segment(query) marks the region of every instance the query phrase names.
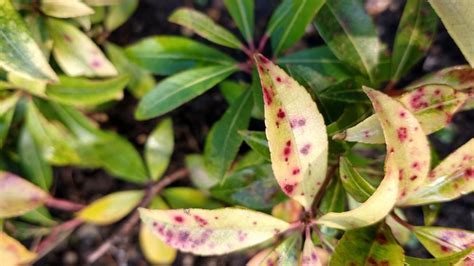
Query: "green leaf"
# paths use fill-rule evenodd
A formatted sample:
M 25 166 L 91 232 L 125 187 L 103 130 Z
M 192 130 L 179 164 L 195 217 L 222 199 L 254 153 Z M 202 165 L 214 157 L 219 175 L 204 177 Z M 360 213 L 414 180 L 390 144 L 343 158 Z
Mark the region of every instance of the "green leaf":
M 385 176 L 375 192 L 363 203 L 358 207 L 349 211 L 339 213 L 335 212 L 331 212 L 324 215 L 314 222 L 330 227 L 345 230 L 350 230 L 356 228 L 368 226 L 382 220 L 394 207 L 397 199 L 399 179 L 399 172 L 393 156 L 389 156 L 386 160 L 385 165 Z
M 50 35 L 54 42 L 53 54 L 57 62 L 63 71 L 69 76 L 105 77 L 117 75 L 117 71 L 114 67 L 108 60 L 102 52 L 90 38 L 71 24 L 57 19 L 48 19 L 47 24 Z
M 287 10 L 284 15 L 277 12 L 275 12 L 270 21 L 278 21 L 274 26 L 270 35 L 274 55 L 278 55 L 293 45 L 302 38 L 307 27 L 324 4 L 326 0 L 296 0 L 294 1 L 285 1 L 279 6 L 284 6 Z
M 66 1 L 60 0 L 42 0 L 40 4 L 40 10 L 47 15 L 58 18 L 68 18 L 86 16 L 93 14 L 94 10 L 79 0 L 70 0 Z
M 140 120 L 147 119 L 158 116 L 170 111 L 184 103 L 200 95 L 211 88 L 237 70 L 236 66 L 211 66 L 184 71 L 167 78 L 162 81 L 152 90 L 142 98 L 135 113 L 135 117 Z
M 4 233 L 3 231 L 0 231 L 0 256 L 4 265 L 22 265 L 29 264 L 33 262 L 37 256 L 37 254 L 28 250 L 28 249 L 23 246 L 20 242 Z
M 337 58 L 351 66 L 367 76 L 373 83 L 376 79 L 375 74 L 376 68 L 379 62 L 379 56 L 381 48 L 374 25 L 370 17 L 365 13 L 363 5 L 360 1 L 346 0 L 334 0 L 332 1 L 327 1 L 325 5 L 320 10 L 315 20 L 315 25 L 325 42 Z
M 139 190 L 134 190 L 132 191 L 124 191 L 112 193 L 95 201 L 77 213 L 77 218 L 89 223 L 100 225 L 106 225 L 114 223 L 120 220 L 130 213 L 139 203 L 142 199 L 144 195 L 144 192 Z
M 57 223 L 53 218 L 46 207 L 42 206 L 37 208 L 22 215 L 20 218 L 28 222 L 37 224 L 42 225 L 49 227 L 56 225 L 57 225 Z
M 115 30 L 127 21 L 135 11 L 137 9 L 139 2 L 138 0 L 121 0 L 119 4 L 113 5 L 109 8 L 107 16 L 104 23 L 105 28 L 110 32 Z
M 182 208 L 192 208 L 213 209 L 217 208 L 222 207 L 222 204 L 212 200 L 207 195 L 200 191 L 196 189 L 188 187 L 174 187 L 163 190 L 162 195 L 173 209 Z
M 343 212 L 345 208 L 345 192 L 343 188 L 342 184 L 338 179 L 334 179 L 331 183 L 324 195 L 319 206 L 319 210 L 323 213 L 334 212 Z
M 19 140 L 18 145 L 18 150 L 20 158 L 21 167 L 25 177 L 38 186 L 43 189 L 47 191 L 51 187 L 53 179 L 53 172 L 52 168 L 43 158 L 40 145 L 36 143 L 31 134 L 25 126 L 21 131 Z
M 267 210 L 280 202 L 286 198 L 279 188 L 278 184 L 273 175 L 271 167 L 269 164 L 263 164 L 240 169 L 227 176 L 224 182 L 216 186 L 211 189 L 211 194 L 216 198 L 231 204 L 244 206 L 248 208 L 259 210 Z
M 147 139 L 145 146 L 145 157 L 147 166 L 151 176 L 151 180 L 156 180 L 160 179 L 165 172 L 170 162 L 171 156 L 173 152 L 174 144 L 173 124 L 171 119 L 167 118 L 160 122 L 157 126 L 151 133 Z
M 128 82 L 129 79 L 127 75 L 123 75 L 115 78 L 100 80 L 93 80 L 82 78 L 78 78 L 63 76 L 59 76 L 59 83 L 48 85 L 46 89 L 46 95 L 50 98 L 60 103 L 72 105 L 77 105 L 81 106 L 88 105 L 97 105 L 112 100 L 120 100 L 123 96 L 123 90 Z
M 167 244 L 184 252 L 189 252 L 200 255 L 218 255 L 238 250 L 258 244 L 270 239 L 281 232 L 285 231 L 289 228 L 289 224 L 266 214 L 250 210 L 234 208 L 227 208 L 214 210 L 194 209 L 158 210 L 149 210 L 141 208 L 139 210 L 142 221 L 159 237 Z
M 187 8 L 179 8 L 169 17 L 169 21 L 180 25 L 188 28 L 195 32 L 202 37 L 212 42 L 228 47 L 238 49 L 242 47 L 241 43 L 233 34 L 214 22 L 213 20 L 206 15 L 200 12 Z
M 253 43 L 254 26 L 255 22 L 254 19 L 254 0 L 225 0 L 224 3 L 226 7 L 240 31 L 248 43 Z
M 39 188 L 18 176 L 8 172 L 0 171 L 0 218 L 8 218 L 21 215 L 35 209 L 40 206 L 49 198 L 48 194 Z
M 256 131 L 252 131 L 242 130 L 243 131 L 239 131 L 239 133 L 242 137 L 243 139 L 252 149 L 253 150 L 257 152 L 267 160 L 270 161 L 270 153 L 268 145 L 268 142 L 265 135 L 265 132 Z
M 121 0 L 83 0 L 85 3 L 91 6 L 106 6 L 115 5 L 119 4 Z
M 410 69 L 414 65 L 422 58 L 429 48 L 433 39 L 437 26 L 437 16 L 427 1 L 421 0 L 417 0 L 413 1 L 408 1 L 405 6 L 403 13 L 397 32 L 394 45 L 391 66 L 391 81 L 397 81 L 405 75 Z
M 128 57 L 140 66 L 150 71 L 155 74 L 164 75 L 171 75 L 190 68 L 216 64 L 225 65 L 231 65 L 237 62 L 230 57 L 216 49 L 187 38 L 176 36 L 156 36 L 146 38 L 128 47 L 126 51 Z
M 211 174 L 207 169 L 204 161 L 204 157 L 199 154 L 190 154 L 185 157 L 185 161 L 186 167 L 190 172 L 190 178 L 193 184 L 197 187 L 201 189 L 207 189 L 212 187 L 219 182 L 219 179 Z
M 248 90 L 238 98 L 228 109 L 224 114 L 212 127 L 206 139 L 204 156 L 207 169 L 215 176 L 222 180 L 235 158 L 238 152 L 242 142 L 242 139 L 238 133 L 238 131 L 247 129 L 250 121 L 251 112 L 253 103 L 252 90 Z
M 450 201 L 470 193 L 474 191 L 474 179 L 472 178 L 474 175 L 474 139 L 472 139 L 452 153 L 445 159 L 434 169 L 429 174 L 428 178 L 420 189 L 411 195 L 407 201 L 407 205 L 417 205 L 440 202 Z
M 429 252 L 436 258 L 441 257 L 447 256 L 464 250 L 468 248 L 472 248 L 474 241 L 474 233 L 470 231 L 458 229 L 441 227 L 434 227 L 416 226 L 412 229 L 418 239 Z
M 339 172 L 341 181 L 344 188 L 356 201 L 361 202 L 365 201 L 374 193 L 376 189 L 362 176 L 360 174 L 353 166 L 349 160 L 345 157 L 340 157 L 340 163 Z
M 403 248 L 398 245 L 389 228 L 383 223 L 382 223 L 368 227 L 352 230 L 345 233 L 339 242 L 333 254 L 329 264 L 330 266 L 349 265 L 386 265 L 401 266 L 405 265 L 404 260 L 404 253 Z
M 261 55 L 256 55 L 255 59 L 258 67 L 265 103 L 265 115 L 266 133 L 270 148 L 273 170 L 276 178 L 285 193 L 300 203 L 308 210 L 311 206 L 314 198 L 319 190 L 326 175 L 328 147 L 327 136 L 324 120 L 315 103 L 307 91 L 280 68 Z
M 116 45 L 111 43 L 107 43 L 105 47 L 107 55 L 110 59 L 119 72 L 121 74 L 129 76 L 129 81 L 127 87 L 130 92 L 137 98 L 140 98 L 144 95 L 155 86 L 155 80 L 153 76 L 145 70 L 141 68 L 133 63 L 128 59 L 124 49 Z
M 28 29 L 28 27 L 21 17 L 16 11 L 10 0 L 0 0 L 0 66 L 8 71 L 11 71 L 28 78 L 46 81 L 56 81 L 57 77 L 39 48 Z
M 3 146 L 8 134 L 12 121 L 15 111 L 16 104 L 19 98 L 19 96 L 16 92 L 15 94 L 8 95 L 4 98 L 0 99 L 0 149 Z
M 424 225 L 426 226 L 430 226 L 433 225 L 436 221 L 440 212 L 442 205 L 443 204 L 437 203 L 433 204 L 431 204 L 423 205 L 422 208 L 424 221 Z
M 42 97 L 45 97 L 45 91 L 47 84 L 48 83 L 44 81 L 27 78 L 17 74 L 14 72 L 8 72 L 7 74 L 7 78 L 8 82 L 13 86 L 10 88 L 17 88 L 21 90 L 23 90 L 29 93 L 30 94 Z
M 472 41 L 474 38 L 474 34 L 471 29 L 474 28 L 474 7 L 470 0 L 459 0 L 454 4 L 448 1 L 440 0 L 428 0 L 442 21 L 447 30 L 458 46 L 471 66 L 474 67 L 474 46 Z
M 408 265 L 421 266 L 439 266 L 466 265 L 464 264 L 457 264 L 462 262 L 473 250 L 473 248 L 469 248 L 459 252 L 458 252 L 448 256 L 444 256 L 440 258 L 428 259 L 424 259 L 407 256 L 405 256 L 405 260 Z
M 367 103 L 368 100 L 365 94 L 358 84 L 353 80 L 345 80 L 329 86 L 319 92 L 318 97 L 321 101 L 328 100 L 337 102 L 352 103 Z

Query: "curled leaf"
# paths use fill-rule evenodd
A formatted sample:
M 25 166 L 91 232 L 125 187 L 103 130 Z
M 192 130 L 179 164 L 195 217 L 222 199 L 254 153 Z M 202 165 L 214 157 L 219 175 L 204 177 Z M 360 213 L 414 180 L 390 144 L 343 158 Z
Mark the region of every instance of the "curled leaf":
M 7 218 L 21 215 L 35 209 L 40 206 L 49 198 L 48 194 L 39 188 L 25 180 L 11 173 L 0 171 L 0 218 Z
M 311 205 L 316 194 L 319 190 L 326 175 L 328 150 L 328 145 L 326 129 L 323 118 L 316 105 L 307 91 L 280 68 L 261 55 L 257 55 L 255 59 L 257 63 L 265 102 L 265 117 L 266 133 L 271 154 L 273 172 L 280 186 L 286 194 L 299 202 L 308 210 Z
M 142 221 L 159 237 L 167 244 L 184 252 L 189 252 L 200 255 L 217 255 L 227 253 L 249 247 L 265 241 L 282 232 L 289 228 L 289 224 L 283 221 L 268 215 L 250 210 L 233 208 L 226 208 L 214 210 L 194 209 L 156 210 L 139 209 Z

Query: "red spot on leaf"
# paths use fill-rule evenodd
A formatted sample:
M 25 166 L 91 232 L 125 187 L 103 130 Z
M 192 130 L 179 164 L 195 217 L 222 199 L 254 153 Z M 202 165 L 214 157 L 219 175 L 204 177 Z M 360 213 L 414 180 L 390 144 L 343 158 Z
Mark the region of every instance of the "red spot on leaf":
M 281 119 L 285 118 L 286 115 L 284 111 L 280 108 L 278 111 L 277 116 L 277 117 Z
M 399 169 L 399 179 L 400 181 L 403 180 L 404 174 L 404 169 Z
M 292 174 L 295 175 L 299 174 L 300 173 L 300 169 L 299 168 L 295 168 L 292 170 Z
M 384 245 L 388 243 L 388 241 L 384 234 L 382 233 L 380 233 L 376 235 L 376 240 L 380 245 Z
M 91 67 L 95 68 L 99 68 L 102 64 L 100 61 L 101 60 L 95 59 L 91 62 Z
M 272 96 L 271 92 L 268 88 L 264 87 L 262 89 L 264 98 L 264 102 L 268 105 L 271 105 L 272 103 Z
M 411 166 L 413 169 L 420 170 L 421 165 L 420 164 L 419 162 L 414 162 Z
M 63 36 L 64 40 L 68 42 L 72 42 L 72 38 L 67 34 L 63 34 Z
M 415 181 L 413 180 L 417 179 L 418 176 L 416 175 L 414 175 L 410 177 L 410 180 Z
M 451 250 L 452 249 L 446 246 L 442 245 L 441 246 L 441 251 L 446 252 L 450 252 Z
M 208 223 L 208 221 L 201 217 L 197 215 L 195 215 L 193 216 L 195 221 L 202 227 L 207 225 Z
M 405 111 L 401 111 L 399 114 L 400 117 L 402 118 L 406 118 L 407 114 Z
M 183 217 L 178 215 L 179 216 L 175 216 L 174 219 L 175 221 L 179 223 L 183 223 L 184 222 L 184 218 Z
M 301 149 L 301 151 L 300 149 L 301 154 L 306 155 L 308 154 L 311 147 L 311 144 L 305 144 Z
M 277 77 L 276 80 L 277 82 L 281 82 L 282 81 L 280 77 Z
M 288 184 L 284 186 L 284 191 L 285 189 L 286 194 L 292 194 L 292 193 L 294 190 L 294 185 Z
M 404 142 L 407 139 L 408 135 L 407 128 L 405 127 L 401 127 L 397 129 L 397 134 L 400 142 Z

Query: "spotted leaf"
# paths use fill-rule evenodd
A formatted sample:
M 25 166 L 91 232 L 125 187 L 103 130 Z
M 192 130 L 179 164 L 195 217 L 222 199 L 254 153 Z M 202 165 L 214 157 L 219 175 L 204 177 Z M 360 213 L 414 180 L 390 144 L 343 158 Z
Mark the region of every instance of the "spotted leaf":
M 307 91 L 280 68 L 261 55 L 255 57 L 258 67 L 264 99 L 266 133 L 271 154 L 272 167 L 276 178 L 281 187 L 286 194 L 296 200 L 307 209 L 311 207 L 314 197 L 319 190 L 326 175 L 328 150 L 328 145 L 326 129 L 323 118 L 316 105 Z
M 422 129 L 420 124 L 413 114 L 397 101 L 382 93 L 368 88 L 364 88 L 371 101 L 377 116 L 382 126 L 387 145 L 388 152 L 393 152 L 394 160 L 399 172 L 398 177 L 400 179 L 399 188 L 399 194 L 397 203 L 402 206 L 408 195 L 418 190 L 425 180 L 428 175 L 430 164 L 430 150 L 428 141 Z
M 471 140 L 456 150 L 440 163 L 435 169 L 431 171 L 428 178 L 420 189 L 416 193 L 411 195 L 407 201 L 407 205 L 415 205 L 449 201 L 470 193 L 474 191 L 474 139 Z
M 339 213 L 331 212 L 324 215 L 315 221 L 318 223 L 330 227 L 345 230 L 350 230 L 356 228 L 368 226 L 382 220 L 392 209 L 395 205 L 398 193 L 399 175 L 399 171 L 395 163 L 395 158 L 390 154 L 386 161 L 384 178 L 374 193 L 363 203 L 355 209 L 348 211 Z
M 260 262 L 260 265 L 298 265 L 299 258 L 302 242 L 302 235 L 299 233 L 295 233 L 291 235 L 281 243 L 269 254 Z
M 316 247 L 311 239 L 312 238 L 308 235 L 307 235 L 304 243 L 303 250 L 301 257 L 301 266 L 318 266 L 327 265 L 327 259 L 328 259 L 325 255 L 327 254 L 321 249 Z
M 460 109 L 467 99 L 467 95 L 456 91 L 451 87 L 444 85 L 427 85 L 403 94 L 398 100 L 403 104 L 403 106 L 413 114 L 419 122 L 425 134 L 430 134 L 446 126 L 451 120 L 454 113 Z M 376 115 L 372 115 L 353 127 L 348 129 L 344 132 L 336 135 L 335 138 L 344 140 L 375 144 L 385 143 L 382 127 Z
M 0 171 L 0 218 L 7 218 L 21 215 L 35 209 L 43 204 L 49 198 L 48 194 L 39 188 L 25 180 L 11 173 Z
M 474 69 L 467 65 L 460 65 L 456 66 L 445 68 L 436 72 L 423 77 L 420 79 L 412 83 L 407 89 L 411 89 L 430 84 L 444 84 L 449 86 L 457 90 L 462 90 L 474 87 Z
M 435 257 L 442 257 L 456 253 L 464 250 L 468 248 L 474 247 L 474 233 L 471 231 L 450 228 L 440 227 L 432 227 L 416 226 L 412 229 L 418 239 L 429 252 Z M 474 258 L 474 253 L 471 253 L 470 257 Z
M 249 247 L 265 241 L 282 232 L 289 228 L 289 224 L 283 221 L 268 215 L 250 210 L 233 208 L 227 208 L 214 210 L 194 209 L 154 210 L 140 209 L 140 215 L 143 222 L 159 237 L 167 244 L 184 252 L 190 252 L 199 255 L 217 255 L 227 253 Z
M 72 25 L 66 22 L 55 19 L 48 19 L 47 23 L 49 32 L 54 42 L 53 54 L 61 69 L 69 76 L 76 76 L 99 77 L 112 76 L 117 75 L 117 71 L 101 51 L 88 36 Z
M 2 260 L 2 265 L 9 266 L 22 265 L 27 264 L 31 262 L 35 259 L 37 255 L 35 253 L 31 252 L 24 247 L 21 243 L 7 235 L 5 232 L 0 231 L 0 257 Z

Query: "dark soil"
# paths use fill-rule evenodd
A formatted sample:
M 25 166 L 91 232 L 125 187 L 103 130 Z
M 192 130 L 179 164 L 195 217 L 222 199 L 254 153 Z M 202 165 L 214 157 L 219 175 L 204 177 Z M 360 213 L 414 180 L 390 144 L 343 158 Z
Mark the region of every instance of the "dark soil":
M 168 22 L 167 18 L 176 7 L 191 6 L 207 13 L 220 23 L 238 34 L 237 30 L 223 6 L 222 0 L 197 1 L 185 0 L 177 1 L 141 0 L 138 9 L 129 21 L 110 36 L 111 41 L 121 45 L 127 45 L 147 36 L 189 34 L 176 25 Z M 222 114 L 227 105 L 217 90 L 213 90 L 170 113 L 174 123 L 176 145 L 170 172 L 183 166 L 183 159 L 186 154 L 202 152 L 203 144 L 210 127 Z M 100 170 L 82 170 L 70 167 L 56 169 L 54 194 L 61 198 L 67 198 L 77 202 L 86 203 L 111 192 L 136 186 L 119 181 Z M 117 226 L 101 227 L 86 225 L 75 231 L 71 238 L 40 261 L 37 265 L 84 265 L 87 255 L 94 251 L 111 233 L 115 232 Z M 114 130 L 126 137 L 141 150 L 145 139 L 160 118 L 138 123 L 132 116 L 138 100 L 127 94 L 123 101 L 104 113 L 94 116 L 101 124 L 103 128 Z M 425 60 L 418 64 L 402 83 L 406 83 L 420 77 L 425 74 L 445 67 L 466 63 L 462 55 L 441 24 L 436 39 Z M 470 195 L 443 206 L 436 225 L 468 229 L 473 230 L 474 195 Z M 445 156 L 474 136 L 474 111 L 460 113 L 454 117 L 452 142 L 444 143 L 435 137 L 431 138 L 441 156 Z M 130 238 L 119 244 L 98 261 L 95 265 L 146 265 L 138 247 L 136 234 L 132 234 Z M 392 44 L 404 2 L 394 0 L 390 8 L 375 18 L 378 29 L 384 42 Z M 212 258 L 197 258 L 193 256 L 180 254 L 174 265 L 244 265 L 248 257 L 241 254 Z M 257 37 L 262 33 L 271 14 L 278 1 L 256 0 Z M 322 44 L 322 40 L 312 28 L 295 50 Z M 420 208 L 411 208 L 406 211 L 409 221 L 414 224 L 423 224 L 423 219 Z M 408 250 L 409 255 L 428 256 L 424 248 L 416 247 Z M 223 49 L 238 58 L 243 58 L 242 55 L 230 49 Z M 185 180 L 177 184 L 186 184 Z M 61 217 L 62 213 L 56 213 Z

